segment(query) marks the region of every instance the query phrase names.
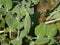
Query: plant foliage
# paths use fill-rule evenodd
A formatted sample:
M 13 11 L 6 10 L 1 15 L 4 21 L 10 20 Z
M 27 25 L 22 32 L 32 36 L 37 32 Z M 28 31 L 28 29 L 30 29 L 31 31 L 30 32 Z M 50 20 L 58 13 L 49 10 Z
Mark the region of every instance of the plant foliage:
M 51 45 L 55 43 L 58 45 L 60 43 L 56 41 L 55 37 L 57 37 L 56 34 L 57 34 L 57 30 L 60 30 L 60 25 L 59 21 L 56 21 L 52 23 L 48 24 L 47 25 L 45 20 L 44 22 L 39 22 L 41 23 L 36 25 L 34 21 L 36 21 L 35 17 L 33 16 L 35 15 L 34 12 L 34 6 L 38 4 L 40 1 L 41 0 L 23 0 L 19 2 L 20 1 L 16 1 L 12 0 L 14 1 L 10 0 L 0 0 L 0 41 L 1 45 L 21 45 L 25 42 L 23 41 L 26 41 L 26 45 L 39 45 L 44 44 Z M 47 21 L 50 20 L 54 20 L 60 18 L 60 5 L 56 8 L 57 9 L 52 12 L 48 14 L 50 15 L 49 16 L 48 15 L 46 19 Z M 41 15 L 40 12 L 39 15 Z M 33 34 L 35 36 L 32 36 Z M 36 18 L 38 15 L 37 13 L 37 15 Z M 30 35 L 31 33 L 32 35 Z M 27 44 L 28 43 L 30 44 Z

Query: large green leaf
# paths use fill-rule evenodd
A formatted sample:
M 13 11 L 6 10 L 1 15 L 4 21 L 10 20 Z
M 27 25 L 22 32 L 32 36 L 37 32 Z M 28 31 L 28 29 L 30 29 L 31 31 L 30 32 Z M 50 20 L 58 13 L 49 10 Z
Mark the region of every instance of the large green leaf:
M 17 14 L 17 18 L 19 18 L 24 17 L 22 16 L 26 14 L 25 7 L 22 6 L 18 4 L 13 8 L 12 13 L 16 13 Z
M 55 36 L 57 32 L 56 25 L 54 24 L 50 24 L 48 25 L 47 26 L 46 34 L 49 38 Z
M 41 37 L 45 36 L 46 32 L 46 25 L 43 23 L 39 24 L 35 29 L 35 33 L 37 37 Z
M 20 38 L 22 38 L 28 34 L 30 30 L 31 22 L 31 21 L 30 17 L 27 13 L 24 21 L 24 29 L 25 30 L 21 31 L 20 36 Z
M 14 25 L 14 23 L 15 25 L 17 21 L 16 20 L 10 12 L 6 14 L 6 19 L 5 17 L 6 23 L 9 25 L 7 26 L 13 27 Z
M 27 30 L 28 34 L 29 33 L 31 25 L 31 21 L 30 17 L 28 13 L 26 13 L 26 16 L 24 22 L 24 30 Z
M 22 30 L 20 34 L 20 35 L 21 40 L 23 38 L 28 34 L 27 30 Z
M 23 26 L 23 22 L 18 22 L 20 21 L 13 17 L 14 16 L 10 13 L 7 13 L 6 18 L 5 17 L 6 23 L 7 23 L 9 27 L 16 29 L 21 29 Z
M 34 42 L 39 45 L 40 44 L 44 44 L 49 42 L 49 39 L 44 37 L 38 39 Z
M 6 10 L 7 11 L 11 9 L 12 7 L 12 0 L 1 0 L 4 2 L 2 2 Z

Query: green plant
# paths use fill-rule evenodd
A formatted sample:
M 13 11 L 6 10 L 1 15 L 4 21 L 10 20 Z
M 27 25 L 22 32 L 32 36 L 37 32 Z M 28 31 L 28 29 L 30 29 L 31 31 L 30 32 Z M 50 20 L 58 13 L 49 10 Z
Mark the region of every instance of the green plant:
M 36 18 L 32 15 L 34 14 L 34 5 L 37 5 L 40 0 L 25 0 L 27 1 L 23 0 L 21 2 L 17 1 L 7 0 L 0 0 L 0 39 L 1 45 L 22 45 L 23 44 L 23 40 L 22 42 L 23 38 L 27 38 L 26 41 L 27 39 L 27 44 L 29 40 L 29 45 L 36 45 L 34 44 L 38 45 L 45 44 L 51 45 L 55 43 L 59 45 L 59 41 L 58 43 L 55 39 L 55 35 L 57 34 L 57 29 L 60 29 L 58 28 L 59 26 L 57 23 L 57 27 L 55 22 L 60 20 L 60 15 L 59 17 L 60 13 L 60 9 L 59 11 L 60 7 L 59 9 L 60 6 L 56 9 L 57 10 L 51 13 L 48 14 L 51 14 L 47 17 L 46 21 L 47 20 L 51 19 L 51 21 L 45 22 L 41 22 L 39 25 L 35 26 L 35 28 L 34 25 L 35 25 L 35 21 L 37 20 L 34 20 L 38 18 L 36 16 Z M 36 37 L 34 37 L 30 35 L 29 34 L 29 33 L 33 34 L 30 32 L 33 26 L 35 31 L 34 33 L 35 35 L 34 36 Z M 40 12 L 39 15 L 41 15 Z M 53 19 L 55 20 L 52 20 Z

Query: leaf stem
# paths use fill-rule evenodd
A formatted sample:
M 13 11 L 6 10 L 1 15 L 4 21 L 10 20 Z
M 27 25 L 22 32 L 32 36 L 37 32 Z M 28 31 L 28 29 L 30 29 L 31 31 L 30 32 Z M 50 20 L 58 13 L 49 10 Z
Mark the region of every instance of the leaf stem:
M 9 32 L 9 38 L 11 38 L 11 29 Z
M 57 19 L 45 22 L 45 24 L 47 24 L 55 22 L 60 20 L 60 18 Z
M 17 37 L 19 37 L 19 31 L 20 33 L 19 29 L 18 32 Z

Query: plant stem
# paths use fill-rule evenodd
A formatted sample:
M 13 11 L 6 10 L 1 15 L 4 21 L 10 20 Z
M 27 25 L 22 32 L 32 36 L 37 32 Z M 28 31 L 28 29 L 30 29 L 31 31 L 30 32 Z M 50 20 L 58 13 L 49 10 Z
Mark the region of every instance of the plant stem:
M 11 29 L 9 32 L 9 38 L 11 38 Z
M 45 24 L 47 24 L 55 22 L 60 20 L 60 18 L 57 19 L 45 22 Z
M 4 32 L 5 31 L 0 31 L 0 34 Z
M 19 37 L 19 31 L 18 29 L 18 33 L 17 37 Z

